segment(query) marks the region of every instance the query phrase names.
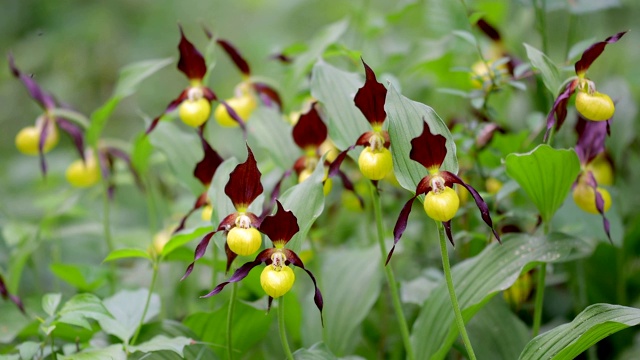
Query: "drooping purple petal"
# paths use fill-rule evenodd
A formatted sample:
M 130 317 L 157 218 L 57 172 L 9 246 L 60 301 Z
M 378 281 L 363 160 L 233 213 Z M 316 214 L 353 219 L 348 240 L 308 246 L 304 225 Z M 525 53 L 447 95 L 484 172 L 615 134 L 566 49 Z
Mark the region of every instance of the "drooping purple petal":
M 394 243 L 388 254 L 385 264 L 386 265 L 388 264 L 393 254 L 396 245 L 399 241 L 407 226 L 408 220 L 412 207 L 413 201 L 417 198 L 418 194 L 416 194 L 406 202 L 401 211 L 394 227 Z
M 292 131 L 294 141 L 300 148 L 305 149 L 309 147 L 317 148 L 326 140 L 328 133 L 327 127 L 322 120 L 316 108 L 314 103 L 308 112 L 301 115 L 298 121 Z
M 12 53 L 9 53 L 8 56 L 9 66 L 11 71 L 14 76 L 22 81 L 30 95 L 33 99 L 45 109 L 52 109 L 56 107 L 56 101 L 54 97 L 49 93 L 43 90 L 34 79 L 30 76 L 22 73 L 17 67 L 14 60 Z
M 80 127 L 73 123 L 65 119 L 61 118 L 57 118 L 56 121 L 57 125 L 71 137 L 78 152 L 80 156 L 83 160 L 85 159 L 84 150 L 85 147 L 84 142 L 84 135 L 83 131 Z
M 347 156 L 348 152 L 354 149 L 356 145 L 352 145 L 345 150 L 339 153 L 335 159 L 331 164 L 329 168 L 329 171 L 328 176 L 330 177 L 334 177 L 340 170 L 340 166 Z
M 588 180 L 586 183 L 593 189 L 595 197 L 595 202 L 596 208 L 602 217 L 603 221 L 603 227 L 610 243 L 613 244 L 610 234 L 610 225 L 609 221 L 606 217 L 604 207 L 605 206 L 603 197 L 599 191 L 597 191 L 597 182 L 594 175 L 591 171 L 587 171 L 586 176 L 588 176 Z
M 446 234 L 452 246 L 455 246 L 452 234 L 451 227 L 451 220 L 447 221 L 442 222 Z
M 202 55 L 195 47 L 185 36 L 182 27 L 180 26 L 181 39 L 178 48 L 180 53 L 180 57 L 177 68 L 191 80 L 200 80 L 204 78 L 207 68 L 204 57 Z
M 499 31 L 487 22 L 482 18 L 478 20 L 476 24 L 480 30 L 492 40 L 497 42 L 501 40 L 501 37 Z
M 216 42 L 218 43 L 229 56 L 236 66 L 244 75 L 249 76 L 251 72 L 250 67 L 248 63 L 241 55 L 238 51 L 231 43 L 227 41 L 219 38 Z
M 411 140 L 412 148 L 410 152 L 410 158 L 415 161 L 421 164 L 428 169 L 439 168 L 443 162 L 447 154 L 446 143 L 446 138 L 440 134 L 436 135 L 432 134 L 426 121 L 423 121 L 423 131 L 421 135 Z
M 484 222 L 491 228 L 493 233 L 497 240 L 501 243 L 501 239 L 496 231 L 493 226 L 492 219 L 491 219 L 488 206 L 484 200 L 476 190 L 472 186 L 467 184 L 460 178 L 456 175 L 450 172 L 446 171 L 442 171 L 440 174 L 446 182 L 455 183 L 463 186 L 470 192 L 474 199 L 481 213 L 481 216 Z
M 193 206 L 186 215 L 184 215 L 179 224 L 172 233 L 174 234 L 184 229 L 188 218 L 192 213 L 201 208 L 205 206 L 208 202 L 207 192 L 205 191 L 198 197 Z
M 273 300 L 274 300 L 273 297 L 269 296 L 268 297 L 268 302 L 267 313 L 271 311 L 270 310 L 272 306 Z
M 314 297 L 314 302 L 319 310 L 320 311 L 322 324 L 323 324 L 322 314 L 323 306 L 323 300 L 322 295 L 317 285 L 316 279 L 310 270 L 306 269 L 302 261 L 294 251 L 287 249 L 283 249 L 284 252 L 287 259 L 286 263 L 290 263 L 304 270 L 308 274 L 312 281 L 314 285 L 315 290 Z
M 236 209 L 247 208 L 263 191 L 263 187 L 260 181 L 261 174 L 257 166 L 257 163 L 249 146 L 247 145 L 248 156 L 246 161 L 236 166 L 229 176 L 229 180 L 225 188 L 225 193 L 232 201 Z
M 230 249 L 230 248 L 227 242 L 225 242 L 225 254 L 227 259 L 226 263 L 225 272 L 226 275 L 228 273 L 234 260 L 236 259 L 238 255 Z
M 244 264 L 234 272 L 234 274 L 230 277 L 228 281 L 218 284 L 212 291 L 207 294 L 200 298 L 207 298 L 217 294 L 221 292 L 227 284 L 238 282 L 245 278 L 253 268 L 265 262 L 269 258 L 271 253 L 273 252 L 273 248 L 269 248 L 271 249 L 266 249 L 259 253 L 254 261 L 248 262 Z
M 220 164 L 224 161 L 220 155 L 214 150 L 204 137 L 202 133 L 198 132 L 201 142 L 203 148 L 204 156 L 202 160 L 198 162 L 194 170 L 194 175 L 203 185 L 207 186 L 211 181 L 216 171 Z
M 151 123 L 145 132 L 145 135 L 147 135 L 153 131 L 157 125 L 164 114 L 165 114 L 174 110 L 187 98 L 188 93 L 188 89 L 184 89 L 177 98 L 171 101 L 167 106 L 164 112 L 160 115 L 153 119 Z
M 384 108 L 387 90 L 381 83 L 377 82 L 375 74 L 371 68 L 361 59 L 365 69 L 366 79 L 364 86 L 359 89 L 354 98 L 355 105 L 359 108 L 371 125 L 380 125 L 386 120 L 386 113 Z
M 279 242 L 285 244 L 299 231 L 299 226 L 296 218 L 292 211 L 285 211 L 281 203 L 276 200 L 277 209 L 275 214 L 271 216 L 267 216 L 261 223 L 259 230 L 270 238 L 274 243 Z
M 565 88 L 555 100 L 552 108 L 547 117 L 547 121 L 546 130 L 544 137 L 544 141 L 547 140 L 551 130 L 555 126 L 558 131 L 566 118 L 567 112 L 567 104 L 570 98 L 575 91 L 578 84 L 578 80 L 575 80 L 567 84 Z
M 25 310 L 22 302 L 20 298 L 17 296 L 10 294 L 7 289 L 3 278 L 1 274 L 0 276 L 0 296 L 4 299 L 8 299 L 14 303 L 20 310 L 23 314 L 25 314 Z
M 273 103 L 277 104 L 281 110 L 283 106 L 282 100 L 277 90 L 267 84 L 260 82 L 253 82 L 251 85 L 256 92 L 260 97 L 263 103 L 268 107 L 272 107 Z
M 46 160 L 44 154 L 44 149 L 46 141 L 50 135 L 50 131 L 54 125 L 53 126 L 52 121 L 48 116 L 44 116 L 38 144 L 38 152 L 41 171 L 43 176 L 46 176 L 47 170 Z
M 592 161 L 597 155 L 605 151 L 605 142 L 607 135 L 607 130 L 608 122 L 597 121 L 588 121 L 579 116 L 578 121 L 576 125 L 576 129 L 578 133 L 578 139 L 575 150 L 580 160 L 581 164 L 585 165 Z
M 607 44 L 616 43 L 627 31 L 623 31 L 616 34 L 607 38 L 603 41 L 595 43 L 583 52 L 581 59 L 575 64 L 575 70 L 576 74 L 580 75 L 585 73 L 591 65 L 600 55 L 604 50 Z
M 107 154 L 111 157 L 119 158 L 126 163 L 129 170 L 134 178 L 137 185 L 140 189 L 144 189 L 140 176 L 138 172 L 133 165 L 131 158 L 128 154 L 120 149 L 110 146 L 103 148 Z
M 242 130 L 245 138 L 247 137 L 246 132 L 247 131 L 245 122 L 237 113 L 226 101 L 222 100 L 220 100 L 220 102 L 225 108 L 227 112 L 232 119 L 238 123 Z
M 215 231 L 207 234 L 203 237 L 197 246 L 194 255 L 194 261 L 188 265 L 187 269 L 185 273 L 180 280 L 181 281 L 188 277 L 192 271 L 194 267 L 196 261 L 202 257 L 205 253 L 207 248 L 210 241 L 213 236 L 217 231 Z
M 363 199 L 356 191 L 353 184 L 348 177 L 343 171 L 339 170 L 338 175 L 342 181 L 345 189 L 352 192 L 357 198 L 359 202 L 361 208 L 364 208 L 364 201 Z

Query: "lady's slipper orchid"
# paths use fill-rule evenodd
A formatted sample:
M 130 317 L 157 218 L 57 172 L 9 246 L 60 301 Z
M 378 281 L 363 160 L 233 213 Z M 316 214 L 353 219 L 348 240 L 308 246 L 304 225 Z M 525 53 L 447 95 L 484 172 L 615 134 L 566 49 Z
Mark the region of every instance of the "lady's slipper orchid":
M 246 277 L 253 268 L 263 263 L 267 266 L 261 277 L 261 285 L 269 297 L 269 306 L 274 297 L 282 296 L 288 291 L 293 283 L 293 274 L 288 267 L 289 263 L 304 270 L 310 277 L 313 282 L 315 290 L 314 301 L 322 315 L 323 301 L 322 294 L 318 288 L 316 280 L 312 272 L 306 269 L 300 257 L 292 250 L 284 247 L 299 230 L 297 219 L 291 211 L 285 211 L 281 203 L 277 201 L 277 210 L 275 214 L 265 218 L 260 227 L 260 231 L 267 235 L 272 241 L 273 247 L 262 251 L 256 257 L 254 261 L 248 262 L 238 268 L 228 281 L 220 283 L 210 292 L 202 297 L 209 297 L 220 293 L 226 285 L 240 281 Z
M 388 255 L 386 262 L 388 263 L 398 242 L 406 228 L 413 201 L 420 195 L 426 194 L 424 205 L 426 213 L 432 218 L 443 223 L 449 241 L 454 245 L 451 229 L 451 224 L 450 220 L 454 217 L 459 205 L 459 199 L 452 187 L 454 183 L 465 187 L 473 197 L 484 221 L 492 230 L 495 237 L 500 243 L 500 238 L 493 226 L 489 212 L 488 205 L 474 188 L 466 183 L 456 175 L 440 168 L 447 154 L 445 137 L 441 135 L 435 135 L 431 133 L 428 125 L 425 121 L 422 134 L 411 141 L 412 148 L 410 152 L 410 158 L 424 166 L 429 172 L 417 185 L 415 195 L 404 205 L 394 228 L 394 245 Z
M 193 261 L 188 267 L 182 278 L 183 280 L 192 272 L 195 262 L 203 256 L 210 241 L 214 234 L 220 231 L 227 231 L 227 241 L 225 245 L 225 250 L 227 257 L 227 271 L 238 254 L 243 255 L 250 255 L 259 249 L 261 242 L 261 235 L 255 230 L 260 226 L 261 218 L 248 210 L 249 206 L 264 191 L 260 179 L 261 175 L 251 149 L 247 146 L 248 155 L 246 161 L 236 166 L 230 174 L 228 183 L 225 187 L 225 193 L 231 200 L 237 212 L 228 215 L 221 221 L 216 230 L 205 235 L 196 248 Z
M 41 171 L 45 176 L 47 169 L 44 154 L 53 148 L 58 143 L 58 127 L 67 133 L 72 139 L 80 155 L 84 160 L 84 137 L 83 130 L 72 122 L 59 116 L 52 115 L 52 112 L 57 108 L 67 108 L 69 107 L 58 102 L 53 95 L 43 90 L 32 77 L 21 72 L 16 66 L 12 54 L 8 55 L 9 66 L 12 73 L 16 78 L 20 79 L 27 89 L 31 97 L 44 109 L 44 113 L 36 120 L 35 126 L 22 129 L 18 134 L 16 138 L 16 145 L 21 152 L 30 155 L 39 155 Z
M 354 98 L 355 105 L 361 110 L 367 120 L 372 125 L 372 130 L 364 133 L 357 139 L 356 143 L 340 153 L 330 167 L 329 177 L 335 175 L 338 171 L 341 164 L 346 157 L 348 152 L 358 146 L 366 146 L 361 154 L 358 161 L 360 169 L 364 176 L 375 181 L 379 180 L 383 178 L 392 171 L 392 163 L 391 154 L 389 150 L 390 144 L 390 140 L 388 132 L 383 129 L 383 124 L 386 118 L 386 113 L 384 107 L 387 90 L 381 83 L 377 82 L 375 74 L 371 68 L 362 60 L 366 74 L 366 80 L 364 86 L 359 89 Z
M 606 45 L 617 42 L 626 32 L 625 30 L 607 38 L 603 41 L 595 43 L 584 51 L 580 59 L 574 65 L 576 77 L 566 85 L 564 89 L 555 100 L 552 108 L 547 117 L 547 127 L 544 139 L 546 141 L 552 128 L 555 126 L 557 131 L 562 125 L 567 116 L 567 105 L 570 98 L 574 92 L 578 91 L 576 102 L 576 109 L 585 119 L 595 121 L 602 121 L 610 119 L 613 115 L 614 111 L 614 105 L 608 95 L 597 92 L 595 85 L 592 81 L 586 78 L 586 73 L 590 66 L 600 55 L 604 50 Z

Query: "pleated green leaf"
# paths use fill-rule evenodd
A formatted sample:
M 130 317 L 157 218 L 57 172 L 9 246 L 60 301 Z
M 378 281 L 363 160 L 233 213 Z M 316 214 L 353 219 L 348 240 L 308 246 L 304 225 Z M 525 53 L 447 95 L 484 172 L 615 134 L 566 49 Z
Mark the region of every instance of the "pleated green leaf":
M 588 307 L 583 311 L 570 323 L 559 326 L 535 338 L 529 342 L 520 356 L 520 360 L 548 359 L 553 360 L 571 360 L 602 339 L 618 331 L 640 323 L 640 309 L 610 304 L 595 304 Z
M 283 169 L 291 168 L 301 152 L 294 142 L 292 135 L 292 126 L 285 121 L 277 110 L 260 106 L 251 116 L 252 120 L 247 123 L 249 135 L 249 141 L 253 150 L 257 153 L 259 148 L 265 151 L 277 166 Z
M 547 89 L 555 96 L 560 92 L 560 87 L 561 83 L 559 71 L 555 64 L 541 51 L 527 44 L 524 44 L 528 57 L 533 67 L 538 70 Z
M 511 154 L 506 157 L 506 173 L 515 180 L 529 196 L 537 207 L 544 222 L 549 222 L 557 210 L 563 203 L 572 185 L 580 171 L 580 164 L 577 155 L 573 149 L 555 149 L 543 143 L 530 152 L 523 154 Z

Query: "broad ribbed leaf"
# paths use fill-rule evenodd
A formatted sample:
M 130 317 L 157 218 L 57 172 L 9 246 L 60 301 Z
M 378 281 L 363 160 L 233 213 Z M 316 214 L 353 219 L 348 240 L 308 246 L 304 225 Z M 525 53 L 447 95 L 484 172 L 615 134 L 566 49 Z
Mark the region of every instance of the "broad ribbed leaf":
M 537 207 L 544 222 L 549 222 L 555 213 L 564 201 L 580 170 L 579 160 L 574 150 L 570 149 L 555 149 L 543 143 L 527 154 L 511 154 L 507 156 L 505 161 L 507 174 L 516 181 L 529 196 Z
M 123 290 L 111 297 L 104 300 L 103 303 L 106 308 L 113 316 L 113 318 L 99 318 L 98 320 L 103 331 L 108 334 L 116 336 L 127 344 L 134 334 L 141 321 L 146 301 L 149 294 L 148 289 L 140 289 L 133 291 Z M 156 294 L 152 294 L 147 311 L 145 315 L 145 323 L 157 315 L 160 310 L 160 297 Z
M 555 96 L 559 93 L 561 82 L 559 71 L 555 64 L 541 51 L 527 44 L 524 44 L 527 52 L 527 55 L 533 67 L 539 71 L 543 81 L 548 90 Z
M 559 233 L 551 233 L 547 239 L 523 234 L 506 235 L 503 239 L 503 245 L 492 244 L 475 257 L 467 260 L 455 266 L 452 271 L 454 286 L 463 315 L 467 321 L 495 294 L 510 287 L 524 269 L 538 262 L 554 263 L 572 260 L 576 258 L 589 256 L 593 246 L 588 242 Z M 451 307 L 449 294 L 445 283 L 441 283 L 433 292 L 425 302 L 419 315 L 414 324 L 411 339 L 417 359 L 444 359 L 458 335 L 458 331 L 454 321 L 454 315 Z
M 520 356 L 520 360 L 548 359 L 553 360 L 571 360 L 602 339 L 618 331 L 640 323 L 640 309 L 608 304 L 595 304 L 588 307 L 583 311 L 570 323 L 559 326 L 535 338 L 529 342 Z
M 95 320 L 107 318 L 111 316 L 99 298 L 93 294 L 85 293 L 76 295 L 66 302 L 59 312 L 59 317 L 56 322 L 64 323 L 72 325 L 81 326 L 87 329 L 91 329 L 91 327 L 87 320 L 88 319 L 95 319 Z
M 82 350 L 81 352 L 64 356 L 66 355 L 57 355 L 57 359 L 62 360 L 126 360 L 127 356 L 123 348 L 122 344 L 115 344 L 117 345 L 112 345 L 105 348 L 95 348 Z
M 210 232 L 214 230 L 211 226 L 205 226 L 181 231 L 172 237 L 165 245 L 162 250 L 161 256 L 164 258 L 177 249 L 193 240 L 193 239 L 204 236 L 205 234 Z
M 108 270 L 102 267 L 92 266 L 94 265 L 78 264 L 52 263 L 50 267 L 51 272 L 59 278 L 81 291 L 86 291 L 90 292 L 95 290 L 105 283 L 108 277 Z
M 456 147 L 451 134 L 445 124 L 432 108 L 421 103 L 413 101 L 403 96 L 391 85 L 388 91 L 385 108 L 388 116 L 389 126 L 389 133 L 391 140 L 391 149 L 394 166 L 394 171 L 399 183 L 407 190 L 414 192 L 419 181 L 427 174 L 427 170 L 419 163 L 410 159 L 411 141 L 422 133 L 424 127 L 423 122 L 427 122 L 432 133 L 443 135 L 446 139 L 447 154 L 440 169 L 449 171 L 455 174 L 459 171 L 456 155 Z
M 61 300 L 61 296 L 63 296 L 59 293 L 48 293 L 50 294 L 45 294 L 42 299 L 42 307 L 46 314 L 47 313 L 49 316 L 53 316 L 59 305 Z
M 292 127 L 282 119 L 282 117 L 276 109 L 264 107 L 259 107 L 252 115 L 252 121 L 247 123 L 249 137 L 249 141 L 253 149 L 256 150 L 256 155 L 260 158 L 258 148 L 268 153 L 270 158 L 274 161 L 276 165 L 282 169 L 288 169 L 292 167 L 300 153 L 291 136 L 292 131 Z

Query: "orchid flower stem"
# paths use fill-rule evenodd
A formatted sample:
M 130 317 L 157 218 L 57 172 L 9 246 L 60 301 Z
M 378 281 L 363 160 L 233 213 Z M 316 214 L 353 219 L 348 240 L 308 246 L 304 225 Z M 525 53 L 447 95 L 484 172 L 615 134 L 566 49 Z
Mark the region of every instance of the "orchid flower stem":
M 542 263 L 538 269 L 538 273 L 536 285 L 536 293 L 534 307 L 534 316 L 533 323 L 532 336 L 535 337 L 539 334 L 541 323 L 543 306 L 544 292 L 546 273 L 546 263 Z
M 546 13 L 546 0 L 535 0 L 535 8 L 537 24 L 538 30 L 540 34 L 542 42 L 542 51 L 547 54 L 548 47 L 548 43 L 546 33 L 546 23 L 545 19 Z
M 277 310 L 279 333 L 282 345 L 283 350 L 288 360 L 294 360 L 294 357 L 291 351 L 287 338 L 285 326 L 285 322 L 284 299 L 284 295 L 278 299 L 278 306 Z
M 152 277 L 150 285 L 145 303 L 140 322 L 132 339 L 130 344 L 135 345 L 140 333 L 141 329 L 143 325 L 150 305 L 151 299 L 156 282 L 158 273 L 158 269 L 159 269 L 157 261 L 153 261 L 153 268 Z
M 106 180 L 103 173 L 101 179 L 103 194 L 103 232 L 104 240 L 106 244 L 109 254 L 115 249 L 112 238 L 111 234 L 110 225 L 110 210 L 111 205 L 109 195 L 109 184 L 107 178 Z M 109 277 L 110 289 L 113 294 L 115 290 L 117 272 L 116 263 L 112 261 L 110 264 L 110 272 Z M 99 152 L 96 145 L 93 150 L 96 155 Z
M 387 256 L 387 251 L 384 240 L 384 228 L 383 224 L 380 197 L 377 190 L 371 182 L 370 187 L 371 195 L 377 227 L 378 241 L 381 254 L 382 263 L 389 287 L 393 305 L 401 335 L 407 356 L 407 359 L 413 360 L 415 359 L 410 340 L 409 332 L 406 320 L 402 308 L 402 306 L 398 292 L 398 287 L 394 275 L 390 266 L 385 266 L 385 260 Z
M 234 311 L 237 292 L 237 283 L 233 283 L 227 316 L 227 349 L 228 359 L 231 360 L 233 359 L 233 352 L 232 331 L 233 313 Z
M 447 247 L 447 241 L 445 236 L 443 223 L 436 221 L 438 230 L 441 253 L 445 278 L 452 305 L 454 312 L 456 323 L 466 349 L 469 360 L 477 360 L 465 327 L 464 321 L 455 292 L 451 271 L 451 269 Z

